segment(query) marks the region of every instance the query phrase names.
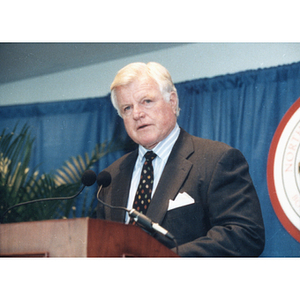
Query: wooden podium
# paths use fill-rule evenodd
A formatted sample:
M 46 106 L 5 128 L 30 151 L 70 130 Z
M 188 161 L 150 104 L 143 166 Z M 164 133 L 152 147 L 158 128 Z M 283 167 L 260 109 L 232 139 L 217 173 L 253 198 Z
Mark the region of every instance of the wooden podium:
M 16 223 L 0 224 L 0 257 L 178 257 L 178 255 L 163 245 L 154 238 L 137 226 L 124 224 L 96 219 L 84 218 L 79 218 L 75 219 L 70 219 L 39 221 Z

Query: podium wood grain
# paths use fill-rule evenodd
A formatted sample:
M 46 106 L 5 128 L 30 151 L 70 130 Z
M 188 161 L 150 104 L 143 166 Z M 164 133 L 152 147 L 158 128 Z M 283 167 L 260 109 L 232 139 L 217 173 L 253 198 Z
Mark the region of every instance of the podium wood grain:
M 56 257 L 176 257 L 176 254 L 138 227 L 133 225 L 129 225 L 96 219 L 84 218 L 78 218 L 74 219 L 52 220 L 29 222 L 2 224 L 0 226 L 0 257 L 39 257 L 43 256 Z

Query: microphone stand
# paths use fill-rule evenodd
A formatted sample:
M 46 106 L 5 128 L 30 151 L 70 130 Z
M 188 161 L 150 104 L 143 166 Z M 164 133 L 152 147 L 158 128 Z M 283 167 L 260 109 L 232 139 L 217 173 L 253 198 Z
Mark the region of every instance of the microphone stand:
M 134 209 L 130 210 L 124 207 L 120 206 L 113 206 L 106 203 L 101 200 L 99 196 L 101 190 L 103 186 L 101 185 L 97 193 L 97 200 L 102 204 L 112 209 L 118 209 L 125 210 L 129 215 L 131 217 L 139 224 L 143 227 L 148 230 L 157 232 L 165 236 L 173 241 L 175 245 L 177 255 L 179 255 L 178 252 L 178 244 L 174 236 L 167 231 L 158 224 L 157 223 L 153 223 L 151 219 Z
M 14 208 L 24 205 L 30 204 L 38 202 L 46 201 L 61 200 L 70 200 L 76 197 L 82 192 L 85 187 L 85 185 L 83 185 L 83 187 L 75 195 L 67 197 L 48 198 L 46 198 L 38 199 L 20 203 L 10 207 L 3 213 L 1 217 L 0 224 L 4 223 L 3 222 L 4 217 L 8 211 L 9 211 Z

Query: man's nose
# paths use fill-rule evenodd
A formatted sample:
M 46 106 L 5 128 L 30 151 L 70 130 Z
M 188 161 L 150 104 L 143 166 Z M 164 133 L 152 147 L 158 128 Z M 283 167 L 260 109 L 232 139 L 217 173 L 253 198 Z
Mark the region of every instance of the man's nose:
M 143 117 L 144 113 L 142 109 L 139 105 L 134 105 L 133 108 L 133 112 L 132 110 L 133 117 L 134 119 L 138 119 L 142 117 Z

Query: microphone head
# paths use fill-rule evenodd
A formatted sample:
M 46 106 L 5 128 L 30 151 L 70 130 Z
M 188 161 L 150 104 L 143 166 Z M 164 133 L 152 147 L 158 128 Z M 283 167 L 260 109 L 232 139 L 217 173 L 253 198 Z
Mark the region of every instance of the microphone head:
M 106 187 L 110 185 L 111 181 L 111 177 L 110 173 L 106 171 L 103 171 L 99 173 L 97 177 L 97 182 L 98 186 Z
M 81 178 L 81 182 L 86 186 L 90 186 L 94 184 L 96 180 L 96 175 L 94 171 L 90 170 L 86 170 L 83 174 Z

